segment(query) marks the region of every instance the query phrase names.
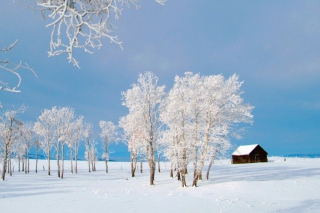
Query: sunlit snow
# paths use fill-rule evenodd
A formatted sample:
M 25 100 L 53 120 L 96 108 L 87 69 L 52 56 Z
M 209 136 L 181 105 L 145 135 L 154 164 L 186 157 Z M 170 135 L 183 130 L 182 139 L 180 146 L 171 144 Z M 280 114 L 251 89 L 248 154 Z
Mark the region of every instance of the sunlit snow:
M 283 157 L 271 157 L 267 163 L 231 165 L 229 160 L 220 160 L 212 167 L 209 180 L 200 181 L 197 187 L 191 187 L 192 179 L 192 167 L 189 167 L 189 174 L 187 178 L 188 187 L 182 188 L 180 182 L 169 177 L 169 163 L 161 163 L 162 171 L 156 174 L 154 187 L 149 185 L 149 171 L 145 169 L 143 174 L 137 172 L 135 178 L 130 177 L 130 162 L 109 162 L 109 174 L 104 172 L 105 166 L 104 162 L 98 162 L 96 172 L 88 173 L 87 168 L 87 163 L 83 161 L 79 162 L 80 169 L 78 174 L 70 174 L 69 162 L 65 161 L 65 179 L 58 179 L 56 169 L 56 161 L 52 161 L 52 175 L 47 177 L 47 171 L 43 171 L 43 167 L 47 168 L 47 161 L 41 160 L 39 164 L 39 170 L 37 175 L 34 171 L 35 160 L 31 160 L 31 172 L 27 174 L 18 171 L 18 164 L 14 162 L 14 172 L 12 178 L 7 173 L 5 181 L 0 182 L 0 212 L 60 212 L 165 212 L 278 212 L 320 212 L 320 159 L 302 158 L 287 158 L 285 162 Z M 149 168 L 145 162 L 143 168 Z

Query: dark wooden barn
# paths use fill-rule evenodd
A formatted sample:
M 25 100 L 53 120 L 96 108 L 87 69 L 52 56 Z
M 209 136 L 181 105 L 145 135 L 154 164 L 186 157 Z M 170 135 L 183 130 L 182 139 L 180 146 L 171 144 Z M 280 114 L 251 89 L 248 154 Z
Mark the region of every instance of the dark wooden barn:
M 232 164 L 252 163 L 264 162 L 268 162 L 268 158 L 267 157 L 268 153 L 259 145 L 257 144 L 252 145 L 240 146 L 232 153 Z

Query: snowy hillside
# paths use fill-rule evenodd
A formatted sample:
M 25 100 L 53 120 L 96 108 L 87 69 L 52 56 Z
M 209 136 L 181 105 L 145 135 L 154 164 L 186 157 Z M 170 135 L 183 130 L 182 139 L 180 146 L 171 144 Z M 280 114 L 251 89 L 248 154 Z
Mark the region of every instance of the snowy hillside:
M 192 180 L 191 173 L 187 178 L 188 188 L 182 188 L 180 182 L 169 177 L 169 164 L 161 163 L 162 173 L 156 173 L 155 186 L 149 186 L 149 172 L 146 168 L 142 174 L 137 172 L 137 178 L 130 177 L 130 162 L 110 162 L 108 175 L 104 171 L 104 162 L 98 162 L 97 172 L 87 173 L 87 163 L 81 160 L 79 174 L 70 174 L 68 160 L 65 165 L 65 179 L 58 179 L 54 161 L 52 161 L 52 175 L 47 177 L 47 171 L 43 171 L 43 167 L 47 165 L 46 160 L 41 160 L 39 164 L 40 171 L 36 175 L 33 171 L 29 174 L 19 173 L 15 161 L 15 171 L 11 178 L 8 174 L 5 181 L 0 182 L 0 212 L 48 212 L 115 212 L 119 213 L 124 212 L 235 212 L 320 212 L 320 159 L 302 158 L 286 158 L 275 157 L 269 159 L 270 163 L 233 165 L 227 160 L 217 161 L 212 168 L 209 180 L 199 182 L 199 187 L 195 188 L 190 187 Z M 30 167 L 35 168 L 33 159 Z M 144 168 L 148 167 L 145 162 Z

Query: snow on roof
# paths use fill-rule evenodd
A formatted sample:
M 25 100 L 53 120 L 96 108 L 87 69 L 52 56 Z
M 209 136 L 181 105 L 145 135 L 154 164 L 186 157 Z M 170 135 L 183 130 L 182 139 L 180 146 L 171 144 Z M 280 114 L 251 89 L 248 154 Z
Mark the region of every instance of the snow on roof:
M 257 144 L 253 144 L 255 145 L 250 145 L 240 146 L 231 154 L 234 155 L 238 156 L 241 155 L 248 155 L 259 145 Z

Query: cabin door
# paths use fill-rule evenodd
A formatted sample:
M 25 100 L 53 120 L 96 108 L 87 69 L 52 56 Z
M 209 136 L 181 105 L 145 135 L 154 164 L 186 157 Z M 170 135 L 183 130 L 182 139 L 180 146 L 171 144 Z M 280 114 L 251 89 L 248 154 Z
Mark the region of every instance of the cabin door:
M 256 163 L 259 162 L 259 154 L 255 154 L 255 161 Z

